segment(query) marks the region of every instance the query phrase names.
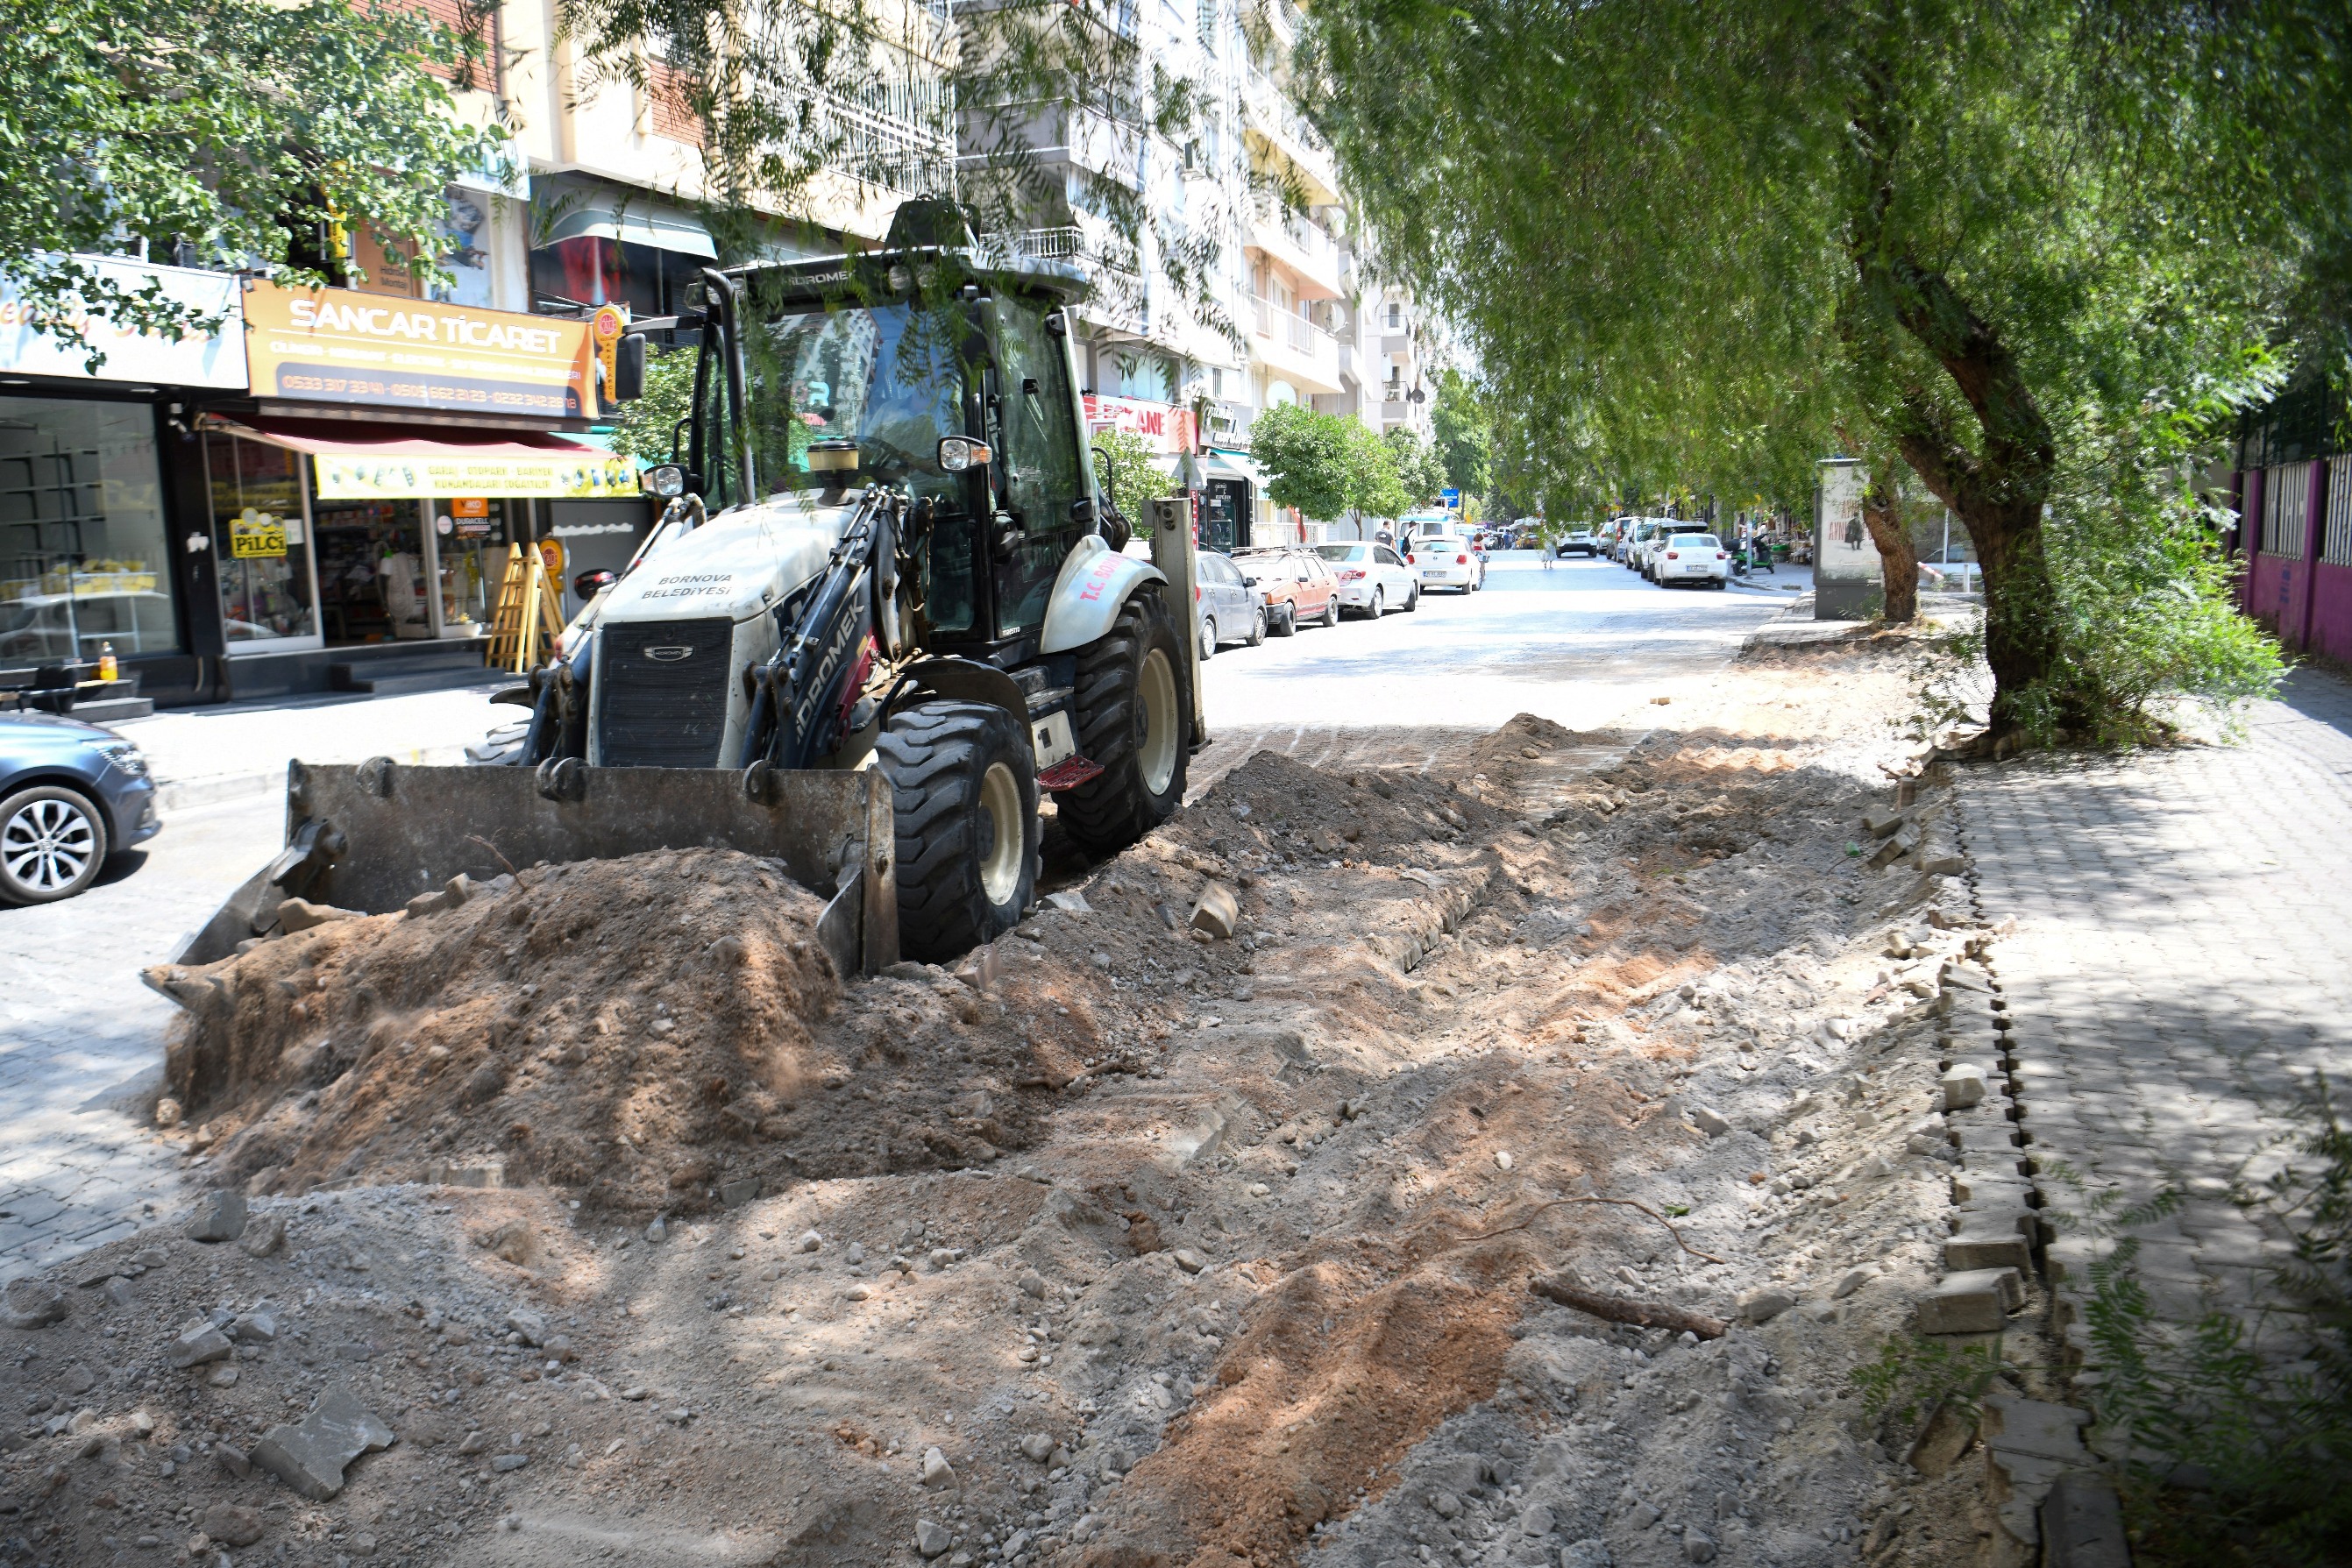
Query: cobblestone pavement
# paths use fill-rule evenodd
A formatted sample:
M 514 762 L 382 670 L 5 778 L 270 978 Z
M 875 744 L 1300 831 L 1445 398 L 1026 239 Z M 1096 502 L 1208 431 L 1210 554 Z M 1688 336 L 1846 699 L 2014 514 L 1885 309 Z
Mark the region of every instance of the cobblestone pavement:
M 139 968 L 165 957 L 266 855 L 280 829 L 282 807 L 273 796 L 171 815 L 162 834 L 110 868 L 100 883 L 79 897 L 54 905 L 0 909 L 0 970 L 10 977 L 0 992 L 0 1281 L 127 1232 L 153 1213 L 169 1212 L 181 1199 L 176 1158 L 144 1126 L 144 1111 L 160 1081 L 162 1041 L 173 1008 L 136 978 Z
M 2252 714 L 2245 743 L 2109 759 L 2035 759 L 1964 769 L 1958 795 L 1985 917 L 2018 922 L 1995 956 L 2015 1022 L 2011 1038 L 2032 1153 L 2046 1173 L 2061 1161 L 2081 1174 L 2081 1191 L 2044 1178 L 2049 1204 L 2079 1212 L 2093 1195 L 2111 1190 L 2134 1202 L 2170 1181 L 2190 1195 L 2183 1212 L 2144 1235 L 2139 1270 L 2159 1312 L 2191 1320 L 2210 1302 L 2242 1310 L 2284 1248 L 2224 1199 L 2233 1176 L 2264 1174 L 2288 1123 L 2282 1112 L 2315 1071 L 2352 1079 L 2352 687 L 2306 671 Z M 2095 1248 L 2078 1236 L 2053 1246 L 2053 1270 L 2074 1290 Z

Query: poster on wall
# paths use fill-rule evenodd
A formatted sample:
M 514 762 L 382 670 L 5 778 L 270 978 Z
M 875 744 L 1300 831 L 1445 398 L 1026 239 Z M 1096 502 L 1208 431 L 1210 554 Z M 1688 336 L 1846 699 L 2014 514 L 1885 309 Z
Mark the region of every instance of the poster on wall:
M 1863 522 L 1861 502 L 1867 477 L 1860 465 L 1850 458 L 1822 462 L 1818 473 L 1818 518 L 1814 573 L 1816 619 L 1861 619 L 1877 612 L 1883 602 L 1883 575 L 1879 554 Z
M 588 418 L 593 379 L 587 322 L 333 289 L 298 290 L 254 280 L 246 288 L 247 359 L 252 392 L 256 397 L 320 403 L 568 419 Z

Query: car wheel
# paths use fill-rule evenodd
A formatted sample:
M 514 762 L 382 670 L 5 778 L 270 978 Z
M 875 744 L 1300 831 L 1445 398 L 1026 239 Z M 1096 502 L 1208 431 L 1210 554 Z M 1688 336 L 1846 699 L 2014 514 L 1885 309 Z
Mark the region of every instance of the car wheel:
M 1382 590 L 1376 586 L 1367 605 L 1367 614 L 1369 618 L 1376 621 L 1383 616 L 1385 612 Z
M 1297 606 L 1295 601 L 1282 605 L 1271 626 L 1272 634 L 1286 638 L 1295 635 L 1297 630 Z
M 19 791 L 0 803 L 0 901 L 23 905 L 57 902 L 80 893 L 96 878 L 109 852 L 108 834 L 102 814 L 87 799 L 72 789 L 56 786 L 38 786 Z
M 1421 594 L 1417 584 L 1409 589 L 1407 598 L 1402 608 L 1406 613 L 1416 611 Z
M 1267 636 L 1267 612 L 1262 605 L 1254 612 L 1251 631 L 1245 641 L 1247 646 L 1255 647 L 1262 645 Z
M 1339 597 L 1335 594 L 1327 601 L 1326 610 L 1321 619 L 1322 625 L 1327 629 L 1335 628 L 1339 624 L 1341 617 Z
M 1213 659 L 1217 650 L 1219 641 L 1217 628 L 1213 616 L 1203 615 L 1202 622 L 1200 656 L 1201 662 L 1205 663 Z

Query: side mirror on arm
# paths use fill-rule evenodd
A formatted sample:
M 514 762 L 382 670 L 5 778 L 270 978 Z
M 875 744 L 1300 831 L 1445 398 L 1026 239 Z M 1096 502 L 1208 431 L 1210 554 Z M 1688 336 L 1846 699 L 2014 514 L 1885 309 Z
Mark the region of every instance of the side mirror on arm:
M 613 402 L 626 402 L 640 400 L 644 394 L 648 338 L 642 331 L 624 334 L 615 346 Z

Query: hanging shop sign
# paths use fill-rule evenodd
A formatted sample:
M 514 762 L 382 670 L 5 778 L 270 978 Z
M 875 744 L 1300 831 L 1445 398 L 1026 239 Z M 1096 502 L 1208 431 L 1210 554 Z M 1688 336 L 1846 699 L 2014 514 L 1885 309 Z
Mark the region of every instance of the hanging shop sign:
M 464 495 L 576 499 L 626 497 L 640 494 L 633 463 L 600 451 L 583 451 L 576 455 L 537 456 L 320 455 L 315 457 L 318 497 L 322 500 L 368 500 Z
M 237 280 L 234 276 L 86 256 L 81 263 L 131 295 L 153 291 L 202 317 L 222 319 L 226 324 L 216 331 L 174 338 L 133 330 L 85 309 L 73 313 L 71 323 L 103 357 L 96 371 L 89 367 L 89 349 L 24 301 L 15 281 L 0 275 L 0 374 L 241 390 L 247 382 L 240 341 Z
M 1196 444 L 1193 410 L 1167 403 L 1099 394 L 1088 394 L 1084 397 L 1085 415 L 1090 430 L 1118 430 L 1138 436 L 1160 454 L 1174 454 L 1192 451 Z
M 255 280 L 244 296 L 249 380 L 254 396 L 293 402 L 576 420 L 589 417 L 594 381 L 588 322 L 331 289 L 297 290 Z

